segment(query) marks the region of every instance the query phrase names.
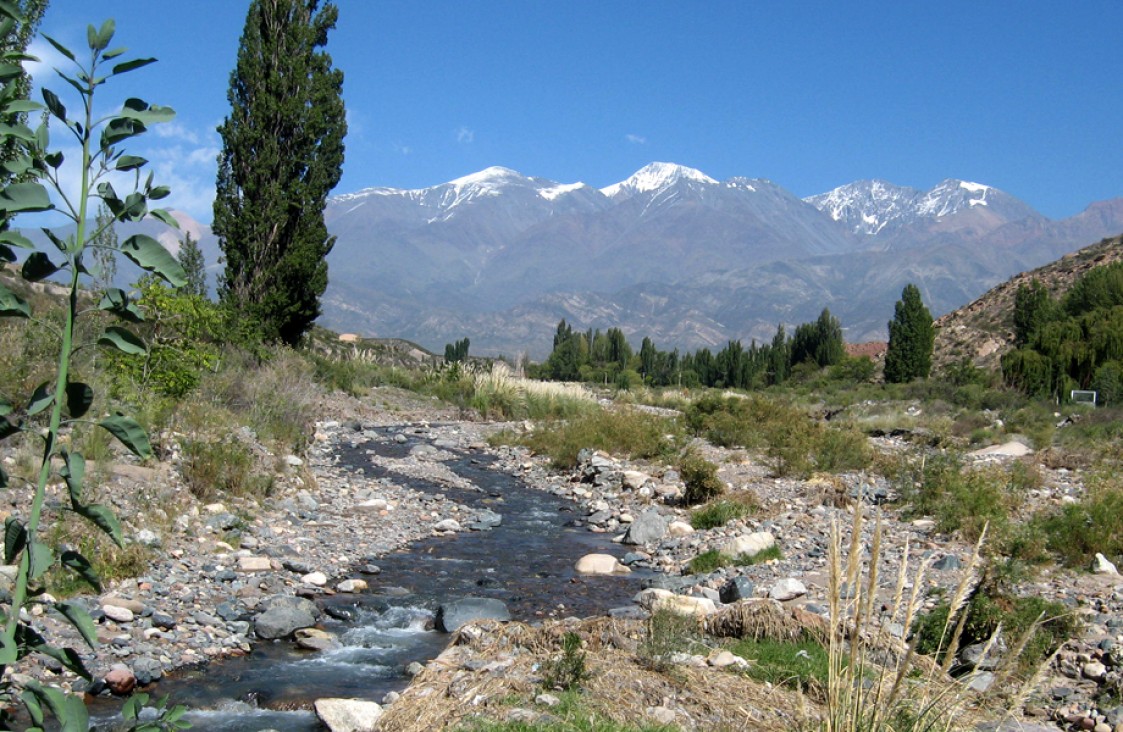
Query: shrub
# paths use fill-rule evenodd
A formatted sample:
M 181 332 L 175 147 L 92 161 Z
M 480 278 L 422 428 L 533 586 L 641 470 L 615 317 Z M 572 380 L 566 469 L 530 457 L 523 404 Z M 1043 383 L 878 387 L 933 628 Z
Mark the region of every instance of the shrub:
M 267 496 L 272 484 L 272 478 L 256 473 L 253 456 L 249 448 L 233 436 L 224 440 L 210 441 L 203 439 L 185 439 L 181 444 L 183 455 L 181 470 L 184 479 L 193 495 L 204 501 L 213 500 L 218 494 Z
M 544 688 L 566 691 L 578 686 L 591 675 L 586 667 L 586 654 L 582 649 L 582 642 L 580 636 L 573 632 L 566 632 L 562 638 L 562 651 L 559 657 L 548 662 L 545 666 L 543 678 L 543 684 Z
M 679 462 L 679 471 L 684 483 L 683 499 L 686 504 L 691 505 L 703 503 L 724 493 L 725 487 L 717 475 L 717 467 L 712 463 L 693 451 L 689 450 L 684 453 Z
M 741 492 L 732 495 L 732 499 L 714 501 L 696 509 L 691 513 L 690 522 L 694 529 L 702 530 L 720 527 L 735 519 L 741 518 L 756 511 L 759 507 L 754 496 L 750 493 Z
M 678 653 L 689 652 L 702 642 L 702 634 L 698 622 L 694 619 L 663 608 L 657 608 L 648 619 L 647 632 L 638 649 L 638 655 L 643 664 L 656 671 L 665 673 L 673 668 L 673 656 Z
M 547 422 L 528 434 L 516 437 L 507 436 L 541 454 L 549 455 L 554 466 L 563 470 L 577 465 L 577 456 L 581 449 L 592 448 L 633 458 L 649 458 L 672 454 L 677 440 L 678 427 L 668 419 L 633 409 L 594 409 L 563 421 Z
M 1045 535 L 1046 548 L 1058 556 L 1065 566 L 1087 568 L 1098 551 L 1117 563 L 1123 560 L 1123 482 L 1117 477 L 1098 476 L 1089 482 L 1086 495 L 1080 502 L 1064 506 L 1059 512 L 1038 520 L 1035 524 Z

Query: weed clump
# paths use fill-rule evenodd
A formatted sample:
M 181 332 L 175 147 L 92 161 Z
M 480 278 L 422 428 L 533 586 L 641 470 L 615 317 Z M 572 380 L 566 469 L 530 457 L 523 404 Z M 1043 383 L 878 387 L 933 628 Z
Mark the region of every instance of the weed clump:
M 696 509 L 691 513 L 690 522 L 693 528 L 700 530 L 712 529 L 725 525 L 731 521 L 751 514 L 760 508 L 752 493 L 742 492 L 731 495 L 728 499 L 712 501 Z
M 562 651 L 560 656 L 548 662 L 544 670 L 543 686 L 548 689 L 567 691 L 575 688 L 590 677 L 590 673 L 586 666 L 586 654 L 582 647 L 581 637 L 575 632 L 566 632 L 562 638 Z
M 554 467 L 564 469 L 575 467 L 578 461 L 578 452 L 587 447 L 633 458 L 649 458 L 673 454 L 679 430 L 671 420 L 634 409 L 595 409 L 580 414 L 569 420 L 548 422 L 528 434 L 518 435 L 506 434 L 505 438 L 528 447 L 538 453 L 548 455 Z
M 711 462 L 702 457 L 692 450 L 688 450 L 682 456 L 679 463 L 679 471 L 684 484 L 683 500 L 688 506 L 703 503 L 725 493 L 725 486 L 717 475 L 717 467 Z

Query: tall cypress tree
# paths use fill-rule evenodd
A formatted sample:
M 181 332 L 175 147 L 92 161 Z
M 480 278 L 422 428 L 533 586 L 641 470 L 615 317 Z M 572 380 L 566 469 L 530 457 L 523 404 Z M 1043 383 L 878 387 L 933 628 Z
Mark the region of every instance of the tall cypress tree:
M 884 379 L 890 383 L 904 383 L 916 378 L 925 378 L 930 374 L 935 332 L 932 316 L 922 301 L 919 289 L 911 282 L 904 289 L 900 300 L 896 302 L 894 317 L 888 324 L 889 339 L 884 368 Z
M 340 179 L 346 128 L 344 103 L 341 96 L 343 72 L 332 68 L 331 57 L 323 50 L 330 30 L 334 28 L 339 11 L 329 2 L 319 9 L 319 0 L 252 0 L 227 96 L 232 110 L 219 128 L 222 140 L 214 208 L 214 229 L 227 262 L 218 294 L 236 312 L 250 318 L 264 340 L 296 344 L 321 312 L 319 299 L 327 287 L 327 257 L 334 243 L 322 218 L 327 196 Z

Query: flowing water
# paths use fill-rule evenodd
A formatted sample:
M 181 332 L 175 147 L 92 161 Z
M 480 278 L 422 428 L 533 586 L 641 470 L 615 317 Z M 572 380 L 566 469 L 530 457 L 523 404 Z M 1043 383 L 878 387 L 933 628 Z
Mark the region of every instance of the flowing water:
M 432 629 L 432 618 L 439 603 L 467 596 L 502 599 L 516 620 L 531 621 L 542 617 L 589 616 L 629 603 L 644 576 L 586 577 L 572 570 L 579 557 L 591 552 L 622 553 L 607 535 L 573 527 L 574 503 L 528 487 L 515 476 L 489 469 L 493 457 L 458 452 L 456 459 L 444 464 L 480 488 L 479 492 L 454 489 L 420 480 L 403 481 L 417 490 L 441 494 L 474 508 L 487 508 L 502 515 L 502 525 L 491 530 L 424 539 L 379 559 L 380 574 L 365 576 L 371 590 L 361 595 L 337 595 L 328 599 L 334 618 L 325 614 L 324 629 L 337 635 L 343 647 L 327 652 L 308 652 L 282 642 L 258 644 L 250 656 L 211 664 L 198 671 L 183 673 L 160 683 L 156 695 L 170 694 L 174 703 L 188 704 L 194 727 L 219 732 L 244 732 L 273 729 L 283 732 L 323 730 L 309 709 L 317 697 L 346 697 L 381 701 L 385 694 L 408 686 L 407 666 L 415 660 L 423 663 L 439 654 L 450 637 Z M 377 479 L 387 474 L 371 464 L 368 449 L 386 457 L 404 457 L 416 442 L 400 446 L 388 440 L 340 448 L 340 462 Z

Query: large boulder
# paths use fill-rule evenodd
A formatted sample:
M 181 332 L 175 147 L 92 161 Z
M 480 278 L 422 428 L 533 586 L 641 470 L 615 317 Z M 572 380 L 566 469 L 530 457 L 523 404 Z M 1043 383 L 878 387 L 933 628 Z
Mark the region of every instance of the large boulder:
M 373 732 L 376 728 L 379 719 L 383 713 L 382 707 L 377 702 L 354 699 L 334 698 L 325 698 L 314 701 L 315 712 L 322 723 L 332 732 Z
M 667 534 L 667 526 L 666 522 L 656 509 L 650 509 L 642 514 L 631 523 L 623 539 L 623 543 L 631 545 L 642 545 L 659 541 Z
M 716 605 L 710 598 L 672 594 L 655 599 L 651 608 L 656 611 L 663 610 L 685 617 L 703 618 L 717 612 Z
M 807 587 L 799 580 L 794 578 L 787 578 L 779 581 L 770 589 L 768 596 L 772 599 L 783 602 L 807 594 Z
M 288 596 L 275 596 L 266 603 L 265 610 L 254 619 L 254 629 L 257 636 L 262 639 L 267 640 L 286 638 L 292 635 L 296 630 L 314 626 L 320 613 L 314 603 L 307 599 Z
M 474 620 L 489 619 L 504 621 L 509 621 L 511 617 L 508 609 L 502 601 L 490 598 L 467 597 L 440 605 L 436 613 L 435 624 L 438 630 L 448 633 L 454 632 L 465 624 Z
M 756 532 L 735 537 L 721 547 L 719 551 L 722 555 L 734 558 L 742 556 L 752 557 L 775 546 L 776 542 L 775 538 L 770 532 Z

